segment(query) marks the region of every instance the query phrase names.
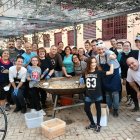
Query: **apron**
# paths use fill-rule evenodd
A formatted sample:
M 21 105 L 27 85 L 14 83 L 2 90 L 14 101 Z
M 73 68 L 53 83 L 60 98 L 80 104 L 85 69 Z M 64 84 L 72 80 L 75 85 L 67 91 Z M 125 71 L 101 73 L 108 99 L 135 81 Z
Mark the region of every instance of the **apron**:
M 104 76 L 102 80 L 103 84 L 103 90 L 106 91 L 112 92 L 117 91 L 119 92 L 121 89 L 121 81 L 119 73 L 119 68 L 115 68 L 117 69 L 114 69 L 114 73 L 111 75 Z M 99 58 L 99 63 L 103 70 L 104 71 L 109 71 L 110 67 L 107 63 L 107 55 L 105 55 L 106 64 L 105 62 L 105 64 L 101 64 L 100 55 Z

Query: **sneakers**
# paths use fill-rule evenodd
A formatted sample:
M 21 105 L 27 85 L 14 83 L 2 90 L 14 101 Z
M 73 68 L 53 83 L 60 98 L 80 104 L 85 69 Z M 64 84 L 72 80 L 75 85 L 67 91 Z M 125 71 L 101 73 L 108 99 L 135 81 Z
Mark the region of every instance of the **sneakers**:
M 26 113 L 27 110 L 26 107 L 24 107 L 21 109 L 21 113 L 24 113 L 22 114 Z
M 131 99 L 127 102 L 126 106 L 128 107 L 132 106 L 133 102 L 133 100 Z
M 85 128 L 88 129 L 94 129 L 95 132 L 100 132 L 101 127 L 102 126 L 98 125 L 93 124 L 95 125 L 90 124 L 90 125 Z
M 94 124 L 92 125 L 91 123 L 90 125 L 85 127 L 85 129 L 93 129 L 97 126 Z
M 117 109 L 114 109 L 113 114 L 114 117 L 118 117 L 119 116 L 118 111 Z
M 135 121 L 140 122 L 140 117 L 135 119 L 137 120 Z
M 100 125 L 96 125 L 95 130 L 96 132 L 100 132 L 101 126 Z
M 5 106 L 5 111 L 10 111 L 11 109 L 10 104 L 8 102 Z
M 47 108 L 46 104 L 42 104 L 42 108 L 45 109 Z
M 139 111 L 139 107 L 134 107 L 131 111 L 131 112 L 135 112 Z

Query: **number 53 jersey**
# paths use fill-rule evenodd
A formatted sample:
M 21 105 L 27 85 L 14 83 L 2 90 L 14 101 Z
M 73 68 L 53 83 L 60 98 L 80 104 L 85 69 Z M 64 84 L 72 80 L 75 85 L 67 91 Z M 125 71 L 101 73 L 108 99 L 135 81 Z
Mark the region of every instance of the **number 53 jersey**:
M 90 98 L 95 100 L 101 96 L 102 96 L 102 79 L 106 74 L 106 72 L 105 71 L 101 71 L 97 70 L 98 71 L 92 72 L 90 73 L 85 76 L 86 88 L 86 96 L 90 97 Z

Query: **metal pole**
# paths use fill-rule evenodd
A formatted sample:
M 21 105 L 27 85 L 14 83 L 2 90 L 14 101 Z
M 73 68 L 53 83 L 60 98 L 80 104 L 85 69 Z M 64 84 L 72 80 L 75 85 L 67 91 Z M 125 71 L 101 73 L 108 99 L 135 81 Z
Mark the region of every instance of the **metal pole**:
M 74 23 L 74 47 L 77 47 L 77 25 L 78 24 Z

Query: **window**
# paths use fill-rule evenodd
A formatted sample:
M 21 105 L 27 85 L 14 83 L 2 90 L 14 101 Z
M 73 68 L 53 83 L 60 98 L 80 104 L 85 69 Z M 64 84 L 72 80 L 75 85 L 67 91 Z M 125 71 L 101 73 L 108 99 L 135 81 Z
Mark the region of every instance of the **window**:
M 126 39 L 127 37 L 127 17 L 126 15 L 124 16 L 120 16 L 107 19 L 103 20 L 102 21 L 102 36 L 104 40 L 108 40 L 112 37 L 115 37 L 117 39 Z
M 96 23 L 89 23 L 91 24 L 87 23 L 89 24 L 84 24 L 83 27 L 83 39 L 95 39 L 96 37 Z
M 54 36 L 54 40 L 56 47 L 58 44 L 58 43 L 62 41 L 62 33 L 60 31 L 59 33 L 55 33 Z
M 67 37 L 69 47 L 70 46 L 74 46 L 74 30 L 71 30 L 67 32 Z
M 43 41 L 44 47 L 50 47 L 50 35 L 48 34 L 43 34 Z
M 33 35 L 32 38 L 32 44 L 35 44 L 33 43 L 38 44 L 39 41 L 38 38 L 39 40 L 38 35 Z

